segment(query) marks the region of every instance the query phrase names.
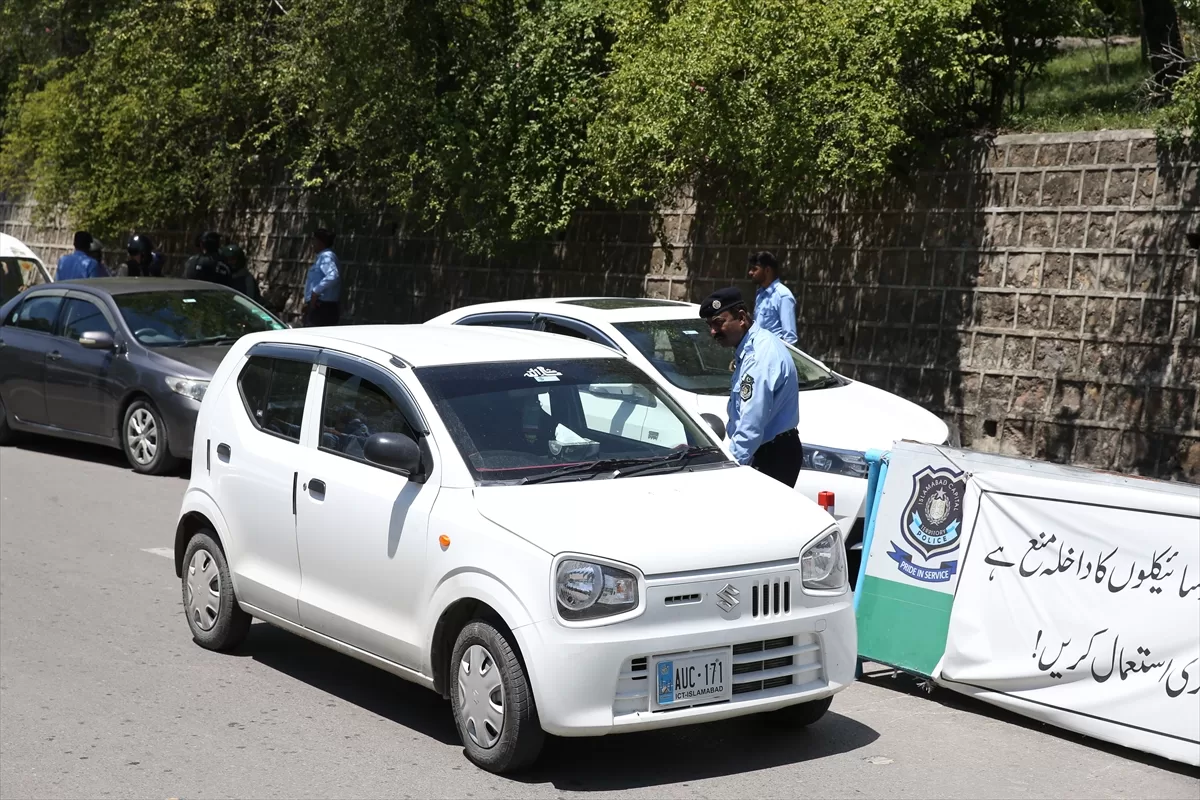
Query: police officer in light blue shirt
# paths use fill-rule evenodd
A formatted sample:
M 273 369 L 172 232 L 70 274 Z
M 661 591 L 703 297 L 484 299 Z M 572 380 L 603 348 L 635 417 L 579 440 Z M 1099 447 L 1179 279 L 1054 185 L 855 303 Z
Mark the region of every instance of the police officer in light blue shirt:
M 733 455 L 739 463 L 749 465 L 789 486 L 794 486 L 800 470 L 802 450 L 798 434 L 798 380 L 795 364 L 782 342 L 752 319 L 736 287 L 716 291 L 701 306 L 699 315 L 708 322 L 711 335 L 721 345 L 735 349 L 726 431 Z
M 333 251 L 334 233 L 328 229 L 320 228 L 313 233 L 313 241 L 318 252 L 306 278 L 304 294 L 304 326 L 309 327 L 337 325 L 339 318 L 339 307 L 341 280 L 340 269 L 337 257 Z
M 797 319 L 795 299 L 791 291 L 778 280 L 778 264 L 772 253 L 765 251 L 752 253 L 749 259 L 749 277 L 759 287 L 756 293 L 754 315 L 757 324 L 793 346 L 797 341 L 796 323 Z
M 108 272 L 98 261 L 89 254 L 94 240 L 91 234 L 85 231 L 79 231 L 74 234 L 74 252 L 65 255 L 60 258 L 57 265 L 55 280 L 60 281 L 104 277 L 108 277 Z

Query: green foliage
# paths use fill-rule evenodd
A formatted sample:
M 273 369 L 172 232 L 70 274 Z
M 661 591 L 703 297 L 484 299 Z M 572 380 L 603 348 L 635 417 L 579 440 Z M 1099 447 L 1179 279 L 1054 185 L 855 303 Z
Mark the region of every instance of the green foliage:
M 1148 67 L 1142 62 L 1139 45 L 1112 48 L 1107 60 L 1101 48 L 1080 49 L 1063 53 L 1048 64 L 1044 72 L 1029 82 L 1025 109 L 1008 116 L 1004 126 L 1006 130 L 1037 132 L 1075 131 L 1153 127 L 1163 113 L 1158 109 L 1146 109 L 1142 86 L 1149 74 Z
M 662 202 L 691 187 L 724 211 L 789 202 L 807 192 L 845 184 L 869 184 L 910 162 L 914 151 L 941 137 L 1003 123 L 1021 105 L 1005 108 L 1046 65 L 1054 37 L 1074 30 L 1083 0 L 276 0 L 8 0 L 0 6 L 0 76 L 5 92 L 0 128 L 0 191 L 29 192 L 48 210 L 62 208 L 103 237 L 211 212 L 227 203 L 236 186 L 286 179 L 329 196 L 402 210 L 412 226 L 440 228 L 474 251 L 489 251 L 509 241 L 559 232 L 576 209 L 592 203 Z M 1133 0 L 1090 0 L 1122 8 Z
M 1168 145 L 1176 146 L 1187 140 L 1195 142 L 1200 130 L 1200 69 L 1193 67 L 1174 85 L 1173 102 L 1163 110 L 1157 133 Z

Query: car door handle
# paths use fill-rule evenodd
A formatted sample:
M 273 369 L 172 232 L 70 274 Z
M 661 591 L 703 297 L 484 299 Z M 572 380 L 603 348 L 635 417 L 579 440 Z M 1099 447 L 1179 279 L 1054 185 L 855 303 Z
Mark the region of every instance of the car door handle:
M 231 449 L 229 445 L 221 442 L 217 447 L 217 452 L 218 458 L 225 462 L 229 462 L 231 455 Z
M 307 484 L 309 493 L 314 496 L 319 496 L 318 499 L 323 499 L 326 492 L 326 486 L 325 482 L 319 479 L 310 479 Z
M 63 357 L 59 351 L 55 350 L 47 354 L 47 358 L 53 361 L 57 361 Z

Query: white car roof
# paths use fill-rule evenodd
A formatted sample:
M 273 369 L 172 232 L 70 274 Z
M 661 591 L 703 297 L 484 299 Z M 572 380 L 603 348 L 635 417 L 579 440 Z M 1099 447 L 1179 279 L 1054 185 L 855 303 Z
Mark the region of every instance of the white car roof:
M 293 329 L 258 333 L 245 338 L 252 344 L 268 342 L 326 347 L 353 353 L 358 350 L 372 350 L 397 357 L 414 367 L 456 364 L 584 358 L 620 358 L 611 348 L 580 339 L 539 332 L 492 327 L 435 327 L 424 325 L 349 325 L 334 327 Z
M 599 297 L 569 297 L 565 298 L 539 298 L 478 304 L 459 308 L 430 321 L 437 323 L 452 322 L 474 314 L 504 312 L 535 312 L 555 315 L 587 322 L 612 324 L 625 322 L 670 319 L 699 319 L 699 304 L 676 301 L 652 300 L 633 298 Z M 617 308 L 604 308 L 605 303 L 615 303 L 625 306 Z

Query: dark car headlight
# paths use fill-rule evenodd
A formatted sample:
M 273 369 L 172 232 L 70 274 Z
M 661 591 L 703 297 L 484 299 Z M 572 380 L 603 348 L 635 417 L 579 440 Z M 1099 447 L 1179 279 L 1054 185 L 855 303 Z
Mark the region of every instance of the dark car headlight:
M 802 449 L 802 465 L 805 470 L 817 471 L 865 479 L 868 475 L 868 466 L 864 453 L 859 451 L 854 451 L 811 445 L 804 445 Z

